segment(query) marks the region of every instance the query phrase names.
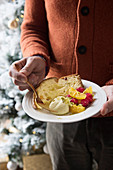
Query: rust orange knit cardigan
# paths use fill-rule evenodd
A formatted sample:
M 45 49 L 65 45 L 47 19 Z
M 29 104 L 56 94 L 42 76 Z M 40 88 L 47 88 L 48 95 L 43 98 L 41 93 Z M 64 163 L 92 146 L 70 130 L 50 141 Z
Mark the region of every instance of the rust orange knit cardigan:
M 108 84 L 113 85 L 113 1 L 101 0 L 86 0 L 88 1 L 80 0 L 26 0 L 25 7 L 25 11 L 24 20 L 22 24 L 21 31 L 21 46 L 24 58 L 25 57 L 36 55 L 42 55 L 46 59 L 49 69 L 48 77 L 53 76 L 61 77 L 62 76 L 71 74 L 77 72 L 76 62 L 78 57 L 78 72 L 83 79 L 89 80 L 94 82 L 101 86 Z M 109 116 L 113 115 L 113 112 L 106 115 Z

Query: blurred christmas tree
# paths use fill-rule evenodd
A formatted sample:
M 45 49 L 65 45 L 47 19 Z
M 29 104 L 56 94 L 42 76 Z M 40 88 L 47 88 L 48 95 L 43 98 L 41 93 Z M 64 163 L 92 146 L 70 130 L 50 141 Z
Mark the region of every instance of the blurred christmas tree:
M 0 141 L 0 154 L 7 154 L 9 158 L 9 160 L 17 164 L 14 164 L 16 168 L 16 165 L 22 168 L 22 156 L 25 155 L 30 155 L 38 152 L 45 142 L 45 131 L 46 125 L 45 123 L 34 120 L 28 116 L 27 115 L 22 109 L 22 104 L 21 106 L 23 96 L 27 92 L 20 92 L 17 88 L 12 82 L 8 74 L 9 68 L 11 63 L 22 58 L 22 54 L 20 48 L 20 31 L 21 33 L 20 27 L 24 17 L 24 0 L 4 0 L 0 2 L 0 50 L 1 54 L 0 59 L 0 131 L 1 135 L 6 134 L 4 135 L 5 145 L 4 142 Z

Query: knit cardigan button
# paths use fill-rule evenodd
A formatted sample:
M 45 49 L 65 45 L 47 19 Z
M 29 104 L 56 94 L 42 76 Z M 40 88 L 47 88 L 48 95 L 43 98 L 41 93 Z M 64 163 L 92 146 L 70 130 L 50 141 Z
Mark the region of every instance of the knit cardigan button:
M 81 8 L 81 12 L 83 16 L 87 16 L 89 13 L 89 8 L 86 6 L 85 6 Z
M 87 50 L 87 48 L 86 47 L 82 45 L 83 46 L 79 46 L 78 48 L 78 52 L 81 54 L 85 54 Z

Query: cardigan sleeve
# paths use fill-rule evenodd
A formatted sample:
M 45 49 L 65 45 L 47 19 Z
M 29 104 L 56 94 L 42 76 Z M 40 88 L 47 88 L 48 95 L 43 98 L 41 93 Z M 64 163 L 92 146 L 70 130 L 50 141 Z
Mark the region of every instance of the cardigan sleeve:
M 106 85 L 113 85 L 113 79 L 109 80 L 107 83 L 106 81 Z
M 48 30 L 48 25 L 46 17 L 46 12 L 44 4 L 44 0 L 26 0 L 25 3 L 24 15 L 24 19 L 21 28 L 21 39 L 20 43 L 23 55 L 23 57 L 27 57 L 37 55 L 43 56 L 47 62 L 48 68 L 49 66 L 50 61 L 49 52 L 49 47 Z

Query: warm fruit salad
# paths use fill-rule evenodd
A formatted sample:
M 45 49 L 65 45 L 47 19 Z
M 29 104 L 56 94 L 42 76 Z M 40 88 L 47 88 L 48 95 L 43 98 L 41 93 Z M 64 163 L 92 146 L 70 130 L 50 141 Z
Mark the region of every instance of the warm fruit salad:
M 69 111 L 72 113 L 78 113 L 83 111 L 87 108 L 85 107 L 88 107 L 90 103 L 92 103 L 94 99 L 93 98 L 93 93 L 91 85 L 90 87 L 89 87 L 85 89 L 81 87 L 77 88 L 76 90 L 73 88 L 69 89 L 69 95 L 66 96 L 67 99 L 68 97 L 69 103 L 69 107 L 70 105 Z
M 90 87 L 86 88 L 87 89 L 80 87 L 76 89 L 75 90 L 72 86 L 69 90 L 69 94 L 68 95 L 64 97 L 65 96 L 59 96 L 57 97 L 50 103 L 49 108 L 54 111 L 57 113 L 55 114 L 59 114 L 61 115 L 71 112 L 72 114 L 79 113 L 83 111 L 94 101 L 93 96 L 94 96 L 93 93 L 91 85 Z

